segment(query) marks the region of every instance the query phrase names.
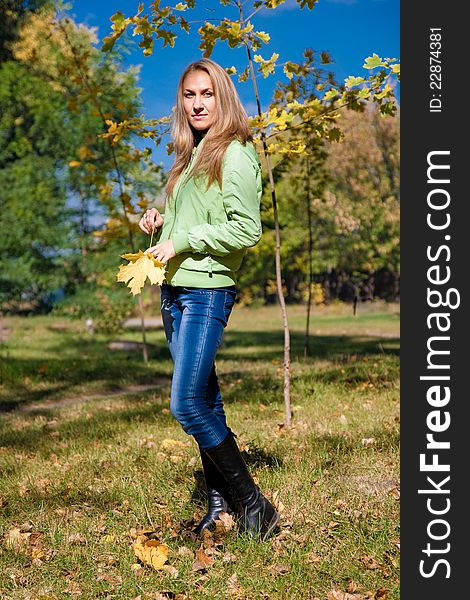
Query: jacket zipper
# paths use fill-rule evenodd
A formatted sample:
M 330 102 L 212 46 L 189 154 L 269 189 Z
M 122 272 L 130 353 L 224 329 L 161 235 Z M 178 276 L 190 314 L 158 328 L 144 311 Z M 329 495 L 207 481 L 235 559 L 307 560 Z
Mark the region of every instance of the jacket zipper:
M 175 225 L 177 212 L 177 201 L 179 196 L 180 190 L 184 182 L 183 179 L 178 187 L 177 193 L 175 198 L 174 209 L 174 214 L 175 216 L 168 237 L 170 240 Z M 196 152 L 197 147 L 194 147 L 192 151 L 191 157 L 187 167 L 183 173 L 180 177 L 182 178 L 186 176 L 190 169 Z
M 212 265 L 213 259 L 212 261 L 212 257 L 209 253 L 208 258 L 209 276 L 210 277 L 212 277 Z M 211 213 L 209 209 L 208 211 L 207 219 L 209 226 L 211 223 Z

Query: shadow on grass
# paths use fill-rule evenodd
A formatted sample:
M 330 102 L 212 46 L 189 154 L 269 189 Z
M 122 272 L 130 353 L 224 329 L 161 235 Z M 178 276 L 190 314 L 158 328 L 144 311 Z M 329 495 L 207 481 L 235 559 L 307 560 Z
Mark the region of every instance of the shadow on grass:
M 54 398 L 67 396 L 78 386 L 93 384 L 102 392 L 118 392 L 128 385 L 142 385 L 154 383 L 155 378 L 167 375 L 158 368 L 159 361 L 169 358 L 169 352 L 164 349 L 149 355 L 149 359 L 154 362 L 147 366 L 143 361 L 140 353 L 130 352 L 114 353 L 108 350 L 105 343 L 95 342 L 76 346 L 68 340 L 55 348 L 56 358 L 36 359 L 25 359 L 7 356 L 2 359 L 1 372 L 1 381 L 5 389 L 0 395 L 0 412 L 8 412 L 23 406 Z M 76 352 L 71 354 L 71 345 Z M 33 390 L 33 385 L 41 387 Z M 96 389 L 89 393 L 97 394 Z
M 399 378 L 399 362 L 395 359 L 384 361 L 376 366 L 360 362 L 349 364 L 335 364 L 331 367 L 291 377 L 292 390 L 301 394 L 314 394 L 316 384 L 324 384 L 339 385 L 352 390 L 359 386 L 367 384 L 377 388 L 389 388 L 395 386 Z M 281 376 L 273 377 L 272 373 L 267 372 L 248 374 L 243 371 L 229 371 L 218 375 L 223 398 L 226 404 L 241 402 L 255 405 L 261 402 L 265 405 L 281 405 L 283 397 L 283 380 Z
M 385 427 L 368 430 L 348 431 L 343 433 L 318 435 L 311 435 L 309 439 L 309 455 L 314 455 L 315 459 L 315 468 L 321 471 L 337 468 L 341 464 L 348 464 L 352 455 L 357 454 L 358 450 L 364 452 L 382 453 L 386 454 L 391 451 L 399 452 L 400 440 L 400 433 L 398 428 L 392 430 Z M 364 439 L 374 440 L 373 445 L 366 450 L 363 441 Z
M 358 465 L 353 458 L 366 452 L 381 453 L 385 454 L 399 448 L 399 432 L 388 430 L 384 427 L 364 431 L 341 434 L 310 435 L 308 439 L 308 448 L 303 457 L 311 466 L 312 479 L 330 471 L 336 474 L 329 486 L 331 495 L 337 493 L 338 482 L 343 485 L 369 485 L 371 488 L 385 478 L 391 481 L 391 475 L 377 471 L 369 472 L 369 468 L 361 461 Z M 61 506 L 82 506 L 91 511 L 96 507 L 110 509 L 122 507 L 123 498 L 122 491 L 101 487 L 99 480 L 95 488 L 91 479 L 91 485 L 68 485 L 49 489 L 46 493 L 32 488 L 23 502 L 31 506 L 52 507 Z M 257 447 L 252 447 L 249 453 L 241 452 L 251 472 L 265 466 L 275 470 L 282 470 L 284 466 L 283 454 L 265 451 Z M 199 463 L 193 473 L 194 485 L 188 503 L 204 510 L 207 502 L 204 475 Z M 136 417 L 151 419 L 160 416 L 161 406 L 151 407 L 140 407 L 136 410 L 120 411 L 117 417 L 126 421 L 134 421 Z M 68 433 L 69 437 L 81 436 L 81 442 L 96 438 L 86 431 L 90 420 L 81 420 Z M 362 441 L 364 436 L 375 439 L 373 448 L 365 450 Z M 4 516 L 8 518 L 15 515 L 15 504 L 10 508 L 8 504 L 4 507 Z M 113 432 L 102 428 L 99 437 L 109 441 Z M 145 462 L 142 462 L 142 481 L 145 482 Z M 115 412 L 107 416 L 108 423 L 116 417 Z M 61 429 L 61 440 L 67 439 L 64 431 Z M 184 478 L 192 476 L 185 470 Z M 297 485 L 303 485 L 295 478 Z M 38 436 L 32 442 L 38 442 Z M 362 493 L 358 486 L 357 493 Z M 387 493 L 385 488 L 381 493 Z M 177 477 L 175 473 L 170 477 Z
M 50 388 L 48 388 L 37 390 L 30 390 L 25 384 L 17 384 L 15 389 L 9 392 L 4 392 L 0 397 L 0 415 L 2 412 L 6 413 L 11 412 L 22 406 L 46 400 L 52 395 L 57 395 L 58 393 L 62 393 L 66 394 L 73 384 L 69 385 L 63 385 L 59 386 L 55 385 Z
M 71 441 L 78 445 L 100 441 L 110 441 L 115 437 L 123 434 L 123 425 L 141 423 L 151 423 L 157 420 L 164 422 L 174 422 L 173 416 L 163 411 L 167 404 L 160 401 L 151 402 L 146 399 L 142 399 L 142 393 L 134 398 L 128 396 L 125 401 L 137 403 L 129 408 L 119 410 L 99 411 L 91 417 L 81 416 L 71 421 L 65 423 L 61 426 L 59 421 L 56 427 L 52 430 L 46 426 L 41 429 L 34 429 L 30 428 L 17 431 L 9 430 L 0 433 L 0 446 L 20 448 L 24 450 L 38 452 L 50 450 L 55 451 L 57 447 L 66 444 Z M 50 435 L 57 432 L 57 438 Z
M 334 358 L 344 355 L 364 355 L 381 353 L 386 354 L 399 355 L 400 338 L 388 338 L 352 335 L 311 335 L 310 340 L 308 358 Z M 276 357 L 281 360 L 284 342 L 284 335 L 282 331 L 257 331 L 249 332 L 228 330 L 224 337 L 224 345 L 218 354 L 222 358 L 249 361 L 262 361 L 271 360 Z M 290 335 L 291 353 L 291 359 L 301 359 L 304 355 L 304 344 L 305 338 L 303 333 L 293 331 Z M 254 352 L 245 351 L 252 347 L 256 348 Z
M 96 386 L 90 393 L 119 391 L 128 385 L 154 384 L 155 378 L 165 374 L 159 365 L 170 365 L 170 354 L 165 342 L 151 347 L 150 364 L 146 366 L 139 352 L 113 352 L 108 349 L 106 340 L 65 337 L 57 346 L 47 348 L 49 353 L 55 353 L 56 358 L 36 359 L 3 357 L 1 369 L 1 380 L 4 390 L 0 394 L 0 412 L 8 412 L 23 406 L 66 396 L 76 387 L 84 384 Z M 398 366 L 391 364 L 399 354 L 399 339 L 350 336 L 323 336 L 311 337 L 310 352 L 306 360 L 324 358 L 337 363 L 330 369 L 318 371 L 308 375 L 308 380 L 315 382 L 354 384 L 365 382 L 379 383 L 397 375 Z M 282 360 L 283 333 L 278 331 L 246 332 L 228 331 L 216 360 L 236 360 L 258 363 Z M 281 390 L 281 383 L 268 374 L 252 375 L 244 371 L 225 373 L 222 379 L 227 388 L 223 387 L 222 392 L 227 403 L 237 400 L 258 402 L 257 392 L 278 395 Z M 291 336 L 292 360 L 303 359 L 304 334 L 293 332 Z M 378 356 L 391 359 L 389 365 L 381 370 L 367 365 L 362 361 Z M 351 356 L 358 360 L 351 363 Z M 291 379 L 295 386 L 295 376 Z

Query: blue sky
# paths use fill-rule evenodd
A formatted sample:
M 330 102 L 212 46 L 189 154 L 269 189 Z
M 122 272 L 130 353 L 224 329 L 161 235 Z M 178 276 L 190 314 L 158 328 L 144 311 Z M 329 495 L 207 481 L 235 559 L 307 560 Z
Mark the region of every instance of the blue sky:
M 361 69 L 365 58 L 375 52 L 381 56 L 399 58 L 400 42 L 400 0 L 319 0 L 313 10 L 301 9 L 294 0 L 287 0 L 284 4 L 273 10 L 262 9 L 253 19 L 255 30 L 270 33 L 271 41 L 259 51 L 267 59 L 274 51 L 280 54 L 280 63 L 286 60 L 301 61 L 304 48 L 330 52 L 335 63 L 329 66 L 340 82 L 349 75 L 361 75 L 367 72 Z M 143 111 L 148 118 L 156 118 L 170 113 L 175 100 L 175 90 L 179 76 L 186 65 L 201 56 L 197 31 L 200 23 L 192 26 L 192 33 L 188 35 L 181 31 L 174 48 L 163 48 L 156 42 L 153 56 L 145 57 L 136 44 L 127 59 L 128 64 L 141 64 L 139 84 L 142 89 Z M 75 0 L 71 12 L 76 21 L 97 28 L 97 35 L 101 41 L 110 31 L 110 16 L 118 9 L 127 16 L 134 15 L 140 0 Z M 226 17 L 236 20 L 237 14 L 233 8 L 221 4 L 216 0 L 196 0 L 197 12 L 184 14 L 187 20 Z M 234 65 L 241 72 L 247 64 L 243 49 L 229 49 L 226 44 L 218 43 L 211 58 L 226 67 Z M 238 85 L 236 76 L 234 80 L 248 114 L 255 114 L 255 105 L 251 81 Z M 276 81 L 284 79 L 281 72 L 259 82 L 264 108 L 269 103 Z M 167 157 L 165 149 L 163 145 L 153 151 L 154 160 L 168 166 L 172 159 Z M 248 0 L 246 4 L 246 15 L 250 14 L 252 3 Z M 171 0 L 162 0 L 161 5 L 172 5 Z

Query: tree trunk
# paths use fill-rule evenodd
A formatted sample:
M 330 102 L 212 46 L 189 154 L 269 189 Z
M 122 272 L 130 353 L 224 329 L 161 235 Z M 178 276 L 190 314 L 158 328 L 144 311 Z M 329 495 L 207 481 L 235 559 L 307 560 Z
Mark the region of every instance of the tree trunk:
M 309 334 L 310 322 L 310 317 L 312 298 L 313 270 L 313 241 L 312 218 L 310 195 L 310 163 L 308 155 L 306 159 L 307 173 L 307 184 L 306 188 L 307 212 L 309 243 L 309 249 L 308 253 L 309 259 L 308 295 L 307 305 L 306 326 L 304 349 L 304 357 L 307 357 L 309 350 L 310 332 Z
M 283 292 L 282 281 L 280 249 L 280 230 L 276 194 L 274 181 L 271 164 L 264 131 L 262 137 L 263 150 L 266 163 L 271 193 L 274 216 L 275 236 L 275 260 L 276 282 L 278 300 L 280 305 L 284 331 L 284 387 L 285 421 L 286 427 L 290 427 L 292 418 L 290 397 L 290 333 L 286 305 Z M 259 93 L 250 48 L 248 44 L 246 45 L 251 76 L 257 105 L 258 115 L 262 115 Z M 243 12 L 240 0 L 238 3 L 242 28 L 244 25 Z

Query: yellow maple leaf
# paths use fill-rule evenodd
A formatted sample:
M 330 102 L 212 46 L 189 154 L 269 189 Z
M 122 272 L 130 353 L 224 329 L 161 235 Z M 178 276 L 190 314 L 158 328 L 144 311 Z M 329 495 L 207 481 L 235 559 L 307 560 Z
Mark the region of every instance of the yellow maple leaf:
M 162 567 L 168 559 L 169 548 L 165 544 L 160 542 L 157 540 L 148 539 L 144 536 L 140 536 L 133 545 L 134 552 L 138 559 L 145 564 L 152 566 L 156 570 L 164 568 Z
M 120 256 L 130 261 L 128 265 L 119 265 L 119 271 L 116 277 L 117 281 L 127 283 L 133 295 L 140 294 L 147 278 L 149 279 L 151 284 L 155 284 L 162 285 L 165 275 L 165 268 L 163 264 L 150 255 L 145 253 L 141 250 L 137 253 L 129 253 Z
M 154 261 L 156 267 L 157 266 L 163 266 L 163 263 L 154 258 L 151 254 L 147 254 L 143 252 L 143 251 L 139 249 L 140 250 L 136 253 L 128 253 L 121 255 L 121 257 L 133 262 L 137 261 L 140 258 L 145 257 L 149 258 Z

